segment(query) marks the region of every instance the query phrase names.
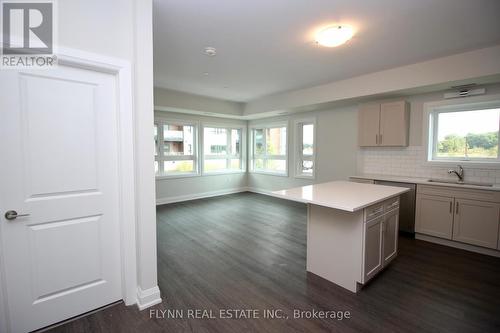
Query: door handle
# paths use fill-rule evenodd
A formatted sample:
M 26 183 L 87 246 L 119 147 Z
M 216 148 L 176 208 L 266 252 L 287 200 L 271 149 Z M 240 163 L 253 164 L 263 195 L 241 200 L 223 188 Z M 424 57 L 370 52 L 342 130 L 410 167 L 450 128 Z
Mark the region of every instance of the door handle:
M 378 146 L 378 134 L 374 135 L 376 136 L 376 143 Z
M 379 136 L 379 144 L 382 144 L 382 139 L 383 135 L 381 133 Z
M 18 217 L 25 217 L 31 215 L 29 214 L 19 214 L 14 210 L 8 210 L 4 215 L 4 217 L 8 220 L 13 220 L 17 218 Z
M 459 214 L 459 204 L 460 203 L 456 202 L 456 212 L 454 213 Z
M 450 201 L 449 209 L 450 215 L 452 212 L 452 201 Z

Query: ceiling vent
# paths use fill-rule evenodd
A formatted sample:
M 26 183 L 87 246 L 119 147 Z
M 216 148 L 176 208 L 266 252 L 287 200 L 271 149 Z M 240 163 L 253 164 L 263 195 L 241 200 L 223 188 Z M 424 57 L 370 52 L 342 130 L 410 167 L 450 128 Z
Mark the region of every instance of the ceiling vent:
M 475 84 L 470 84 L 466 85 L 460 86 L 455 86 L 451 87 L 456 90 L 452 92 L 448 92 L 444 94 L 444 98 L 447 99 L 465 97 L 478 95 L 482 95 L 486 93 L 486 89 L 484 88 L 473 88 L 477 85 Z

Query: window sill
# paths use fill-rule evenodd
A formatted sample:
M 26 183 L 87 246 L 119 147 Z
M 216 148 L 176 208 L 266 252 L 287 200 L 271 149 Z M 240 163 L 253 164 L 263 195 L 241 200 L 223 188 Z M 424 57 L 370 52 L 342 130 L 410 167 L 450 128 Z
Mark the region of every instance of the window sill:
M 172 179 L 183 178 L 200 177 L 201 175 L 197 173 L 183 173 L 185 174 L 180 173 L 179 174 L 161 175 L 156 175 L 155 179 L 158 180 L 163 180 Z
M 250 171 L 250 173 L 255 174 L 267 175 L 272 176 L 288 177 L 288 172 L 284 173 L 275 172 L 259 171 Z
M 202 176 L 208 176 L 225 175 L 242 174 L 246 173 L 246 170 L 238 170 L 234 171 L 226 170 L 224 171 L 217 171 L 203 172 Z
M 315 175 L 314 174 L 312 175 L 302 174 L 298 174 L 294 176 L 294 178 L 303 179 L 309 179 L 313 180 L 315 179 Z

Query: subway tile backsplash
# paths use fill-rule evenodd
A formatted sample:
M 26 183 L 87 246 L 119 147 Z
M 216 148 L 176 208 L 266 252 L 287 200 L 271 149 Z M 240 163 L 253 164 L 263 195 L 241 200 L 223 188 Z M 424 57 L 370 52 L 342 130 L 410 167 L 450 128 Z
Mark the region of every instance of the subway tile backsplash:
M 449 167 L 444 167 L 434 166 L 426 163 L 426 155 L 425 148 L 421 146 L 412 146 L 403 148 L 399 147 L 361 148 L 358 152 L 358 172 L 366 174 L 376 174 L 413 177 L 436 178 L 443 178 L 456 179 L 456 176 L 448 174 Z M 492 183 L 500 183 L 500 169 L 485 169 L 468 167 L 464 165 L 465 177 L 465 181 L 472 181 Z

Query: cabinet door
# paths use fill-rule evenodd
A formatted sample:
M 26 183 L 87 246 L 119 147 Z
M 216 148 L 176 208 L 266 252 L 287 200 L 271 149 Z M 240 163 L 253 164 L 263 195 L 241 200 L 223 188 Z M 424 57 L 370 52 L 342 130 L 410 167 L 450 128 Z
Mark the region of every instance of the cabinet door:
M 445 197 L 421 194 L 417 194 L 416 223 L 415 227 L 416 232 L 447 239 L 452 239 L 453 217 L 453 209 L 454 199 L 451 197 Z
M 364 251 L 363 274 L 363 283 L 365 283 L 380 271 L 383 265 L 383 257 L 382 253 L 383 249 L 382 236 L 382 225 L 383 217 L 379 217 L 364 224 L 364 240 L 363 247 Z
M 409 110 L 407 103 L 404 101 L 397 101 L 399 102 L 386 103 L 382 103 L 380 107 L 380 134 L 378 142 L 380 146 L 408 146 Z
M 380 111 L 380 104 L 367 104 L 365 105 L 361 105 L 358 114 L 358 142 L 359 146 L 377 146 L 378 144 L 379 129 Z
M 453 240 L 494 249 L 497 248 L 499 223 L 500 205 L 496 203 L 486 202 L 473 200 L 455 199 L 455 212 L 453 230 Z
M 397 209 L 393 211 L 386 214 L 383 223 L 383 248 L 384 262 L 384 266 L 386 265 L 395 258 L 397 254 L 398 237 L 399 213 Z

